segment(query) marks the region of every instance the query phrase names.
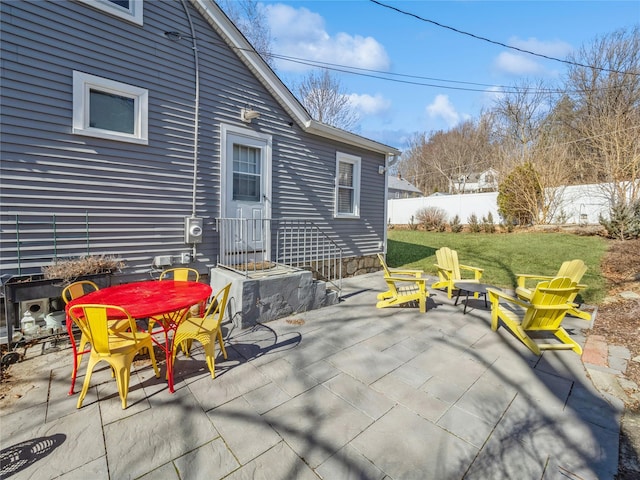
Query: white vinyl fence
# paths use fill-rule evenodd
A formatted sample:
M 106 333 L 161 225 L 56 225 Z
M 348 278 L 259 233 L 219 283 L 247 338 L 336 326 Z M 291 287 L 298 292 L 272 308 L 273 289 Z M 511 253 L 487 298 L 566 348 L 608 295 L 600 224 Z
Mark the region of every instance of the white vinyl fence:
M 419 210 L 426 207 L 438 207 L 447 212 L 449 222 L 457 214 L 462 224 L 467 224 L 470 216 L 475 213 L 479 221 L 491 213 L 495 223 L 499 223 L 501 219 L 498 213 L 497 200 L 497 192 L 487 192 L 487 193 L 444 195 L 403 199 L 388 199 L 387 210 L 388 223 L 393 225 L 417 223 L 416 217 Z M 558 201 L 553 216 L 553 223 L 576 224 L 598 224 L 600 215 L 607 219 L 610 207 L 608 197 L 602 185 L 578 185 L 563 187 L 558 192 Z
M 456 214 L 460 217 L 460 223 L 467 224 L 469 216 L 475 213 L 479 221 L 491 211 L 496 224 L 499 220 L 497 204 L 497 192 L 488 192 L 486 193 L 447 195 L 388 200 L 388 209 L 387 213 L 388 223 L 393 225 L 402 224 L 419 223 L 416 217 L 419 210 L 428 207 L 438 207 L 447 212 L 448 217 L 447 221 L 451 221 Z

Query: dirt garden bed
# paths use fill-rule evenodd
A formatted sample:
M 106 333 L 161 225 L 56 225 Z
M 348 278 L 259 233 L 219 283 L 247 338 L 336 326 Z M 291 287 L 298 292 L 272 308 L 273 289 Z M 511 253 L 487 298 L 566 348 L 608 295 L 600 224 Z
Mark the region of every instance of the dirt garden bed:
M 640 240 L 613 242 L 602 264 L 602 272 L 608 283 L 608 291 L 609 295 L 604 303 L 599 306 L 593 328 L 589 333 L 604 336 L 610 345 L 624 346 L 630 351 L 631 359 L 638 358 L 640 354 L 640 299 L 634 298 L 633 294 L 640 295 Z M 640 385 L 640 362 L 631 360 L 624 375 L 636 385 Z M 629 406 L 638 409 L 637 403 Z M 625 295 L 628 291 L 632 295 Z
M 627 393 L 632 394 L 633 384 L 640 387 L 640 299 L 633 298 L 635 294 L 640 295 L 640 240 L 612 243 L 602 265 L 602 274 L 607 279 L 609 297 L 599 306 L 593 328 L 588 334 L 603 336 L 609 345 L 624 346 L 629 350 L 631 359 L 623 377 L 632 382 Z M 640 476 L 640 406 L 637 401 L 627 405 L 622 421 L 620 439 L 619 462 L 616 480 L 637 480 Z

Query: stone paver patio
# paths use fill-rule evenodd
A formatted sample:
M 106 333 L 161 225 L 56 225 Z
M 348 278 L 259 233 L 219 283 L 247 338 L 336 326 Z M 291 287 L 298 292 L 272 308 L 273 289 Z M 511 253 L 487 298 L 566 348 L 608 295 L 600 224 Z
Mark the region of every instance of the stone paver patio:
M 381 272 L 346 280 L 341 304 L 291 316 L 244 330 L 225 324 L 228 359 L 216 358 L 216 379 L 211 378 L 197 343 L 191 358 L 179 355 L 176 361 L 176 393 L 170 394 L 163 378 L 156 379 L 148 362 L 139 361 L 132 375 L 127 409 L 122 411 L 115 384 L 106 368 L 95 373 L 82 409 L 76 409 L 77 394 L 68 397 L 71 365 L 70 349 L 30 356 L 24 361 L 38 364 L 28 392 L 0 413 L 3 479 L 89 478 L 118 480 L 140 478 L 184 479 L 428 479 L 612 479 L 617 471 L 619 422 L 624 405 L 613 397 L 602 395 L 591 383 L 580 357 L 570 351 L 548 351 L 538 358 L 504 329 L 490 331 L 490 314 L 483 301 L 470 299 L 466 315 L 439 291 L 431 291 L 427 314 L 420 314 L 417 307 L 375 309 L 376 294 L 384 288 Z M 583 345 L 584 320 L 566 319 L 571 333 Z

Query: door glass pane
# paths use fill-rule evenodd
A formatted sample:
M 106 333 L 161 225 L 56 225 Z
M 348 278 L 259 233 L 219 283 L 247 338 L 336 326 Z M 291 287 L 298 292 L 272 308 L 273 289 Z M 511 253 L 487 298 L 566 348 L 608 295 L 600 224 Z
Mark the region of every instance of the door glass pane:
M 235 144 L 233 146 L 233 168 L 234 172 L 238 172 L 256 174 L 260 174 L 260 149 L 243 145 Z
M 260 170 L 261 162 L 261 149 L 244 145 L 234 144 L 233 147 L 233 200 L 261 202 L 261 193 L 260 189 L 261 183 L 261 174 Z
M 260 202 L 260 194 L 259 177 L 234 173 L 233 182 L 233 200 Z
M 90 89 L 90 102 L 89 125 L 90 127 L 130 134 L 135 134 L 135 102 L 134 98 L 112 94 L 97 90 Z

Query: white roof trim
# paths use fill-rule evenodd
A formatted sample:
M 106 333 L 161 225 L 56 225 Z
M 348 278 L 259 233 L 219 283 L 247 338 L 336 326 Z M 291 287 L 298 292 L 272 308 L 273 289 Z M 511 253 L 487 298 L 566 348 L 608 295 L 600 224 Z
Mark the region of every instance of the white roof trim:
M 230 20 L 213 0 L 190 0 L 217 33 L 221 35 L 228 44 L 262 84 L 269 90 L 277 101 L 291 116 L 294 121 L 308 133 L 347 143 L 380 153 L 398 156 L 401 152 L 395 148 L 337 128 L 313 120 L 305 109 L 280 79 L 253 48 L 244 36 Z
M 344 142 L 381 153 L 384 153 L 390 155 L 398 155 L 402 152 L 394 148 L 352 133 L 311 119 L 310 123 L 305 130 L 309 133 L 335 140 Z

